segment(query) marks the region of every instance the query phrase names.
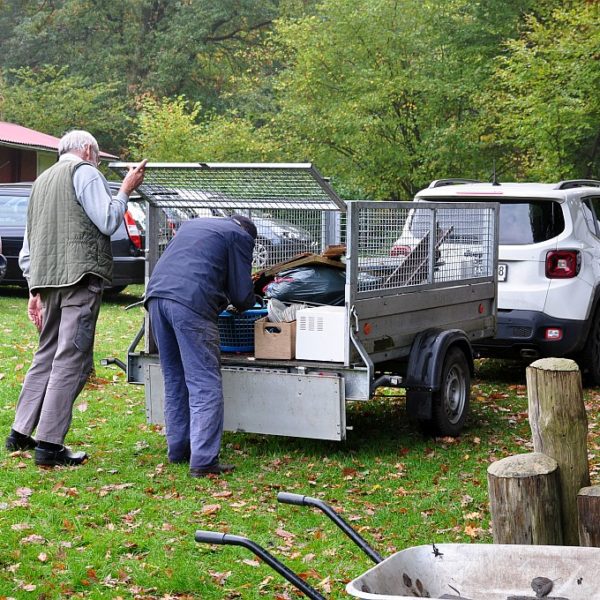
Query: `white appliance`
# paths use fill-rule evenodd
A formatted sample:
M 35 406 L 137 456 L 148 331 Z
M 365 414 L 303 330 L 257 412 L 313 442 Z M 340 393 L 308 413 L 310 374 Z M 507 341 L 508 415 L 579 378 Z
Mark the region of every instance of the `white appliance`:
M 298 310 L 296 316 L 297 320 L 296 339 L 296 358 L 302 360 L 309 360 L 331 362 L 345 362 L 347 338 L 346 332 L 346 309 L 342 306 L 323 306 Z

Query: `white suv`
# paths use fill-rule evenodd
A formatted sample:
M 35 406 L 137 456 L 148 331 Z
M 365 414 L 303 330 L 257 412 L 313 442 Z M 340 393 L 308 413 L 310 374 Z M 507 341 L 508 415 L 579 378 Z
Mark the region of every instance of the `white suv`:
M 530 183 L 483 183 L 464 180 L 437 180 L 416 195 L 415 201 L 458 202 L 486 201 L 500 203 L 498 285 L 498 320 L 496 338 L 478 342 L 475 349 L 479 356 L 534 359 L 539 356 L 567 356 L 577 360 L 582 370 L 594 384 L 600 385 L 600 233 L 600 181 L 586 180 L 573 180 L 550 184 Z M 442 229 L 459 232 L 461 224 L 439 222 L 450 212 L 439 211 L 438 222 Z M 443 271 L 444 245 L 447 251 L 454 241 L 451 234 L 441 247 L 440 264 Z

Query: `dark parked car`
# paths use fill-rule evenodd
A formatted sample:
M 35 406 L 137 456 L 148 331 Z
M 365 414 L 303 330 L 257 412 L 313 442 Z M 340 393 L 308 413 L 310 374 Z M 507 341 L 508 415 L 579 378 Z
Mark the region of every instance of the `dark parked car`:
M 2 253 L 2 240 L 0 236 L 0 282 L 2 281 L 6 273 L 7 263 L 5 256 Z
M 27 217 L 27 209 L 32 183 L 16 183 L 14 184 L 0 184 L 0 235 L 3 245 L 3 252 L 7 261 L 6 273 L 3 280 L 0 276 L 0 285 L 27 285 L 18 263 L 18 256 L 22 246 Z M 117 293 L 123 290 L 127 285 L 144 283 L 145 266 L 144 255 L 144 233 L 140 225 L 133 216 L 134 210 L 125 212 L 125 220 L 111 237 L 113 257 L 113 283 L 105 290 L 110 293 Z M 120 184 L 111 185 L 112 192 L 116 195 Z M 130 200 L 132 207 L 135 203 Z
M 313 252 L 319 252 L 318 244 L 314 242 L 309 232 L 301 226 L 293 224 L 287 221 L 269 216 L 260 216 L 256 214 L 249 214 L 257 229 L 257 235 L 253 255 L 253 268 L 262 269 L 277 263 L 285 261 L 300 253 Z M 234 211 L 228 211 L 221 209 L 182 209 L 186 210 L 193 210 L 193 216 L 208 216 L 223 217 Z

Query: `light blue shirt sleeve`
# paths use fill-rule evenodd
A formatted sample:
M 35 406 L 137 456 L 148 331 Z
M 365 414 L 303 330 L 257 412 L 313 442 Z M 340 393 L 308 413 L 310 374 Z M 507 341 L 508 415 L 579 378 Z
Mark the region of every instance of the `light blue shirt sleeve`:
M 23 244 L 22 248 L 19 253 L 18 264 L 21 269 L 26 280 L 29 282 L 30 253 L 29 249 L 27 233 L 27 228 L 25 228 L 24 235 Z
M 90 165 L 85 164 L 78 168 L 75 172 L 73 179 L 74 188 L 78 199 L 84 210 L 90 219 L 103 234 L 111 236 L 122 222 L 127 205 L 128 198 L 125 193 L 120 192 L 113 198 L 106 180 L 99 171 Z

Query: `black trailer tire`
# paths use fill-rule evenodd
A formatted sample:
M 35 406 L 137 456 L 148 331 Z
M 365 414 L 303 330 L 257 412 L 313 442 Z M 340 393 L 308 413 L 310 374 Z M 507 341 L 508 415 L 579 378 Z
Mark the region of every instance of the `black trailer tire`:
M 445 357 L 439 391 L 434 392 L 433 399 L 431 426 L 437 435 L 446 436 L 456 436 L 460 434 L 464 426 L 469 411 L 471 379 L 468 361 L 463 351 L 455 346 L 450 348 Z
M 600 310 L 596 310 L 592 321 L 590 327 L 585 345 L 579 357 L 579 362 L 584 379 L 589 383 L 595 386 L 600 385 Z

